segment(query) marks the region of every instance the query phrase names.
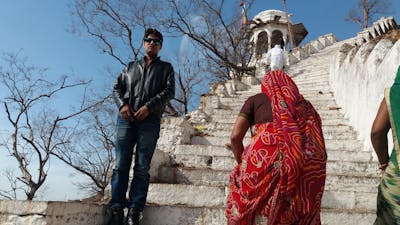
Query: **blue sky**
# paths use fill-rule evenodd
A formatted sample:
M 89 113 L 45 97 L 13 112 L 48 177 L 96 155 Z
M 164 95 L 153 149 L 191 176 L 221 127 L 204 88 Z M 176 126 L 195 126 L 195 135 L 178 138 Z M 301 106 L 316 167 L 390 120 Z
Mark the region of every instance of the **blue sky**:
M 0 10 L 0 55 L 6 52 L 13 53 L 20 51 L 22 56 L 28 57 L 30 64 L 48 68 L 48 76 L 58 76 L 64 74 L 69 74 L 77 78 L 93 79 L 96 84 L 104 84 L 105 66 L 110 66 L 116 74 L 122 67 L 107 55 L 102 54 L 88 37 L 78 36 L 67 31 L 72 20 L 68 6 L 70 1 L 66 0 L 2 0 Z M 295 23 L 302 22 L 309 32 L 305 42 L 315 39 L 324 34 L 333 33 L 340 41 L 355 36 L 359 29 L 358 25 L 343 20 L 348 10 L 356 5 L 357 0 L 287 0 L 287 8 L 293 15 L 292 19 Z M 79 197 L 79 193 L 72 185 L 70 176 L 74 172 L 58 161 L 53 161 L 51 171 L 47 183 L 46 199 L 57 200 L 64 200 Z M 259 12 L 268 9 L 282 9 L 281 0 L 255 0 L 254 6 L 247 14 L 251 18 Z M 179 50 L 182 43 L 182 38 L 170 39 L 166 38 L 160 55 L 165 59 L 173 58 Z M 1 149 L 0 152 L 1 169 L 14 166 L 12 162 Z M 400 24 L 400 1 L 392 0 L 395 20 Z M 6 127 L 3 108 L 0 110 L 0 134 Z M 239 7 L 239 0 L 230 0 L 232 7 Z M 5 181 L 1 177 L 0 184 Z M 72 179 L 79 179 L 78 175 Z

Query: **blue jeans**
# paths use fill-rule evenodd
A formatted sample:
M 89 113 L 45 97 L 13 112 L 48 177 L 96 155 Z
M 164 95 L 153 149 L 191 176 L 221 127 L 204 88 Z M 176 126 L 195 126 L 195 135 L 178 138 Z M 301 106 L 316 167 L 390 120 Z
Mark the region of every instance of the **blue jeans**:
M 135 208 L 141 211 L 143 211 L 145 204 L 149 185 L 150 175 L 149 173 L 151 160 L 159 137 L 160 127 L 159 121 L 153 121 L 149 120 L 128 122 L 119 115 L 117 122 L 117 128 L 115 152 L 115 164 L 111 181 L 111 199 L 109 203 L 109 207 L 122 207 Z M 126 200 L 126 195 L 129 179 L 129 173 L 131 165 L 133 153 L 133 149 L 136 144 L 136 152 L 133 178 L 131 182 L 129 193 L 129 201 Z

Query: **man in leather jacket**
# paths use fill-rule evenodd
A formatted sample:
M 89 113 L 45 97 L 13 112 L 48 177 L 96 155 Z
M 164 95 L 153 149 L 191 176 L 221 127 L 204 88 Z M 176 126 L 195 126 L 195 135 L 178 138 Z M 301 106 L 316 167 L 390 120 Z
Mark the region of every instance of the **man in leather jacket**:
M 113 95 L 120 112 L 118 116 L 115 152 L 115 165 L 111 181 L 111 199 L 108 205 L 111 207 L 112 217 L 111 224 L 122 225 L 124 216 L 123 207 L 129 207 L 128 214 L 126 218 L 126 224 L 139 224 L 140 215 L 144 208 L 148 191 L 150 175 L 149 174 L 150 164 L 160 132 L 160 121 L 166 105 L 174 96 L 175 92 L 175 86 L 174 71 L 171 64 L 160 60 L 158 53 L 162 47 L 163 37 L 161 33 L 155 29 L 148 28 L 145 32 L 143 43 L 146 54 L 142 59 L 129 63 L 118 77 L 114 86 Z M 132 160 L 133 153 L 133 149 L 136 144 L 136 150 L 134 168 L 134 173 L 129 192 L 129 200 L 126 200 L 126 195 L 129 179 L 129 172 Z

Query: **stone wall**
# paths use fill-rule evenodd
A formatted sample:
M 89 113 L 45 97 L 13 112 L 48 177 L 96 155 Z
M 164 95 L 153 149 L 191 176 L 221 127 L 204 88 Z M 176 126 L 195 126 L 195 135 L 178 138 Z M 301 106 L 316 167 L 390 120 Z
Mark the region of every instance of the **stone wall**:
M 343 44 L 339 53 L 337 53 L 332 62 L 330 72 L 330 81 L 333 88 L 338 105 L 342 106 L 343 110 L 350 121 L 350 124 L 359 132 L 359 138 L 364 139 L 364 149 L 369 151 L 372 147 L 369 137 L 373 121 L 375 117 L 380 103 L 384 95 L 384 89 L 391 86 L 394 80 L 395 74 L 400 63 L 400 39 L 395 42 L 384 38 L 379 40 L 375 39 L 362 44 Z
M 78 225 L 105 225 L 108 221 L 110 217 L 105 206 L 94 204 L 85 204 L 76 202 L 53 202 L 31 201 L 14 201 L 0 200 L 0 224 L 3 225 Z

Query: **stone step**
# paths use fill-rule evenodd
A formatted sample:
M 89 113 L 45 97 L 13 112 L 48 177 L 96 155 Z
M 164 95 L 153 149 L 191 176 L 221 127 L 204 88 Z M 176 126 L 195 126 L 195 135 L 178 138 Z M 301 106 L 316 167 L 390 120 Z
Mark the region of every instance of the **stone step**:
M 309 72 L 297 73 L 293 74 L 289 73 L 289 75 L 295 83 L 298 86 L 302 84 L 320 83 L 321 82 L 326 85 L 329 86 L 330 78 L 329 72 L 327 71 L 320 71 L 316 72 Z M 249 90 L 260 90 L 260 87 L 261 83 L 249 86 Z M 239 91 L 239 93 L 242 92 L 246 92 L 244 91 Z M 261 78 L 260 81 L 262 80 Z
M 322 91 L 321 93 L 318 91 L 310 91 L 312 92 L 302 93 L 301 93 L 305 99 L 311 101 L 311 102 L 316 101 L 334 101 L 334 98 L 331 93 L 328 92 L 324 94 Z M 241 102 L 243 103 L 250 97 L 260 93 L 260 92 L 252 92 L 245 95 L 245 94 L 236 95 L 220 98 L 222 99 L 221 103 L 228 103 Z
M 298 87 L 313 85 L 324 86 L 328 86 L 329 88 L 329 82 L 328 80 L 324 78 L 316 79 L 311 79 L 305 78 L 303 79 L 298 81 L 294 81 Z
M 196 207 L 208 207 L 212 208 L 217 207 L 224 207 L 228 191 L 227 187 L 203 186 L 176 184 L 169 184 L 151 183 L 149 187 L 149 193 L 148 191 L 147 201 L 149 205 L 177 206 Z M 376 192 L 333 191 L 325 189 L 322 200 L 322 208 L 335 209 L 369 210 L 376 210 Z
M 150 183 L 147 199 L 148 204 L 165 205 L 184 205 L 190 207 L 224 207 L 227 192 L 226 187 L 208 186 L 185 185 L 183 184 L 172 184 Z
M 184 167 L 190 168 L 203 169 L 226 170 L 231 170 L 237 163 L 233 156 L 218 156 L 191 154 L 175 154 L 172 160 L 174 164 Z M 329 158 L 329 153 L 328 151 L 327 173 L 343 173 L 341 174 L 349 173 L 362 175 L 369 176 L 376 176 L 378 172 L 377 169 L 377 162 L 373 161 L 350 161 L 354 159 L 347 159 L 349 161 L 337 160 L 333 160 Z
M 148 204 L 145 208 L 141 222 L 141 225 L 220 225 L 227 224 L 224 207 L 190 207 L 183 205 L 164 205 Z
M 287 73 L 294 73 L 309 72 L 324 71 L 329 70 L 329 66 L 323 63 L 326 61 L 322 61 L 321 63 L 316 63 L 316 61 L 312 62 L 306 62 L 302 61 L 302 63 L 291 66 L 289 68 L 287 71 Z
M 340 109 L 341 108 L 337 105 L 336 104 L 328 105 L 322 103 L 320 104 L 314 104 L 312 101 L 313 106 L 317 111 L 317 112 L 325 110 L 338 109 Z M 221 109 L 229 109 L 233 111 L 239 112 L 241 110 L 242 106 L 242 104 L 239 104 L 235 106 L 221 106 Z
M 231 170 L 196 169 L 183 167 L 165 167 L 162 171 L 164 172 L 163 177 L 169 177 L 171 179 L 167 182 L 174 183 L 197 185 L 218 186 L 224 186 L 228 185 L 230 176 Z M 349 173 L 347 174 L 327 173 L 325 187 L 326 190 L 344 191 L 352 191 L 373 192 L 377 190 L 377 187 L 380 181 L 380 177 L 376 174 L 375 176 L 362 176 L 359 174 L 353 174 Z
M 355 225 L 353 224 L 362 225 L 368 225 L 373 224 L 374 220 L 375 220 L 376 216 L 375 210 L 355 209 L 357 210 L 339 209 L 326 209 L 322 208 L 321 211 L 321 224 L 324 225 Z M 267 224 L 267 220 L 266 222 L 264 218 L 259 220 L 255 220 L 257 225 L 262 225 Z
M 220 98 L 220 103 L 226 105 L 235 106 L 240 105 L 238 106 L 242 106 L 244 102 L 245 102 L 247 98 L 241 98 L 242 96 L 235 96 L 231 97 L 226 97 Z M 336 105 L 335 100 L 333 97 L 319 98 L 318 99 L 319 96 L 311 98 L 304 98 L 309 101 L 314 105 L 315 104 L 320 104 L 329 105 L 333 104 Z M 312 94 L 316 94 L 313 92 L 316 90 L 313 90 Z M 319 92 L 319 91 L 320 90 L 316 91 Z
M 228 98 L 220 98 L 220 102 L 225 105 L 230 105 L 228 106 L 234 107 L 238 106 L 241 107 L 244 103 L 246 99 Z M 308 99 L 306 100 L 310 101 L 313 105 L 336 105 L 336 101 L 332 98 L 328 99 L 320 99 L 316 98 L 312 100 Z
M 315 78 L 313 79 L 323 78 L 328 79 L 329 77 L 329 68 L 313 69 L 308 69 L 302 68 L 304 69 L 293 71 L 289 71 L 288 74 L 295 80 L 307 80 L 305 79 L 301 79 L 304 78 Z
M 236 120 L 233 120 L 227 123 L 216 122 L 212 122 L 212 121 L 205 124 L 199 124 L 195 127 L 199 130 L 197 131 L 206 132 L 212 132 L 212 133 L 224 131 L 228 131 L 229 133 L 232 131 L 235 121 Z M 353 128 L 349 126 L 344 124 L 334 125 L 328 125 L 323 123 L 322 128 L 323 132 L 337 133 L 341 133 L 350 132 L 348 131 L 354 132 Z
M 308 82 L 313 81 L 317 82 L 322 81 L 329 82 L 329 78 L 330 78 L 329 72 L 325 71 L 309 72 L 311 71 L 305 71 L 302 73 L 297 73 L 293 75 L 291 73 L 290 75 L 292 79 L 298 85 L 303 82 Z
M 324 138 L 326 140 L 331 140 L 335 139 L 339 140 L 348 139 L 357 139 L 357 134 L 353 131 L 342 132 L 332 131 L 323 130 Z M 198 136 L 215 137 L 219 137 L 224 139 L 225 140 L 229 139 L 232 131 L 230 130 L 224 130 L 222 131 L 218 131 L 210 132 L 204 131 L 198 134 Z M 249 131 L 246 133 L 246 137 L 250 138 L 251 137 L 251 133 Z M 221 117 L 219 121 L 224 120 Z M 249 140 L 248 138 L 247 141 Z
M 302 92 L 302 95 L 307 99 L 312 98 L 310 97 L 321 98 L 334 98 L 333 92 L 331 91 L 326 92 L 316 91 L 309 91 L 305 92 Z
M 211 115 L 210 116 L 216 121 L 218 121 L 218 118 L 232 118 L 236 119 L 240 111 L 241 110 L 236 111 L 225 109 L 214 109 Z M 322 110 L 318 111 L 318 113 L 321 117 L 322 119 L 337 118 L 346 118 L 339 110 L 335 109 L 330 110 L 328 109 L 324 109 L 326 110 Z
M 342 108 L 338 106 L 335 101 L 329 101 L 329 100 L 322 102 L 324 101 L 318 101 L 312 102 L 314 101 L 309 100 L 313 106 L 317 111 L 317 112 L 322 111 L 337 110 Z M 241 102 L 237 101 L 239 102 L 225 103 L 221 103 L 220 107 L 215 110 L 217 110 L 221 109 L 230 110 L 235 113 L 235 112 L 239 113 L 242 108 L 244 104 L 244 102 Z
M 302 69 L 289 71 L 287 73 L 294 79 L 299 79 L 303 77 L 310 77 L 317 78 L 322 77 L 327 79 L 328 77 L 329 79 L 329 68 L 324 68 L 314 69 L 300 68 Z
M 203 207 L 194 207 L 180 206 L 146 205 L 141 222 L 142 225 L 218 225 L 227 224 L 224 207 L 215 207 L 211 208 Z M 321 219 L 322 225 L 355 225 L 353 224 L 361 225 L 372 225 L 376 217 L 375 210 L 358 210 L 350 209 L 352 210 L 340 209 L 321 209 Z M 267 222 L 258 219 L 257 225 L 263 225 Z
M 299 89 L 301 94 L 307 99 L 310 99 L 310 95 L 312 97 L 330 97 L 333 99 L 334 99 L 333 92 L 329 89 L 331 88 L 324 88 L 324 90 L 313 88 L 308 89 L 300 87 Z M 240 92 L 236 92 L 236 95 L 234 95 L 226 98 L 232 98 L 240 100 L 241 100 L 241 98 L 245 99 L 243 101 L 249 97 L 259 93 L 261 93 L 260 87 L 258 85 L 258 87 L 254 89 L 250 89 L 246 91 Z
M 326 209 L 321 211 L 321 219 L 322 225 L 355 225 L 353 224 L 362 225 L 368 225 L 372 224 L 375 220 L 376 216 L 376 210 L 351 210 L 331 209 Z
M 315 64 L 311 66 L 307 65 L 299 66 L 288 70 L 287 73 L 292 76 L 300 74 L 311 74 L 315 75 L 327 73 L 328 70 L 329 72 L 329 67 L 328 67 L 325 65 L 320 65 L 322 66 L 316 65 Z
M 326 148 L 331 149 L 347 149 L 351 150 L 362 147 L 362 143 L 360 141 L 353 139 L 342 139 L 338 140 L 334 139 L 325 139 L 325 142 Z M 200 136 L 193 136 L 191 139 L 191 144 L 194 145 L 206 145 L 223 146 L 227 143 L 230 143 L 230 139 L 228 136 L 224 137 Z M 251 138 L 247 136 L 248 137 L 245 137 L 243 141 L 244 145 L 246 145 L 250 142 Z
M 324 58 L 317 58 L 315 53 L 311 57 L 302 60 L 301 63 L 298 63 L 294 65 L 289 67 L 290 69 L 301 68 L 309 68 L 311 64 L 312 65 L 316 67 L 314 68 L 321 68 L 326 67 L 326 64 L 321 63 L 324 62 L 326 62 L 326 59 Z M 312 61 L 308 60 L 312 57 L 313 59 Z
M 319 84 L 314 85 L 310 84 L 311 85 L 300 85 L 299 84 L 298 89 L 301 95 L 302 94 L 308 94 L 310 92 L 320 91 L 324 93 L 324 92 L 328 92 L 332 90 L 330 88 L 329 86 L 321 85 L 317 85 Z
M 226 122 L 235 121 L 239 113 L 239 112 L 232 112 L 228 114 L 218 113 L 218 111 L 215 111 L 212 115 L 211 120 L 209 121 L 222 122 Z M 332 113 L 327 114 L 323 113 L 319 113 L 320 116 L 323 122 L 324 123 L 330 121 L 341 121 L 340 123 L 346 122 L 347 124 L 349 120 L 342 115 L 336 112 L 335 114 L 334 112 Z
M 358 147 L 362 145 L 359 142 L 357 147 L 357 145 L 352 148 L 342 148 L 336 144 L 336 141 L 333 141 L 333 144 L 326 144 L 326 149 L 328 156 L 329 160 L 347 161 L 350 159 L 353 161 L 363 161 L 367 162 L 375 159 L 372 155 L 376 153 L 368 151 L 360 151 Z M 173 154 L 190 155 L 196 155 L 194 154 L 205 156 L 232 156 L 231 150 L 226 147 L 227 146 L 222 145 L 218 146 L 204 145 L 176 145 L 175 149 Z
M 330 87 L 327 85 L 321 85 L 315 84 L 317 85 L 308 84 L 310 85 L 298 85 L 298 89 L 301 94 L 310 92 L 317 91 L 327 92 L 331 91 Z
M 217 156 L 222 156 L 231 157 L 232 155 L 231 150 L 224 146 L 218 146 L 196 145 L 176 145 L 175 152 L 174 150 L 174 155 L 191 155 L 208 156 L 212 157 Z M 351 151 L 350 150 L 334 149 L 327 148 L 328 159 L 332 161 L 348 161 L 349 159 L 353 161 L 371 162 L 371 161 L 375 160 L 372 155 L 375 153 L 367 151 L 359 151 L 359 149 L 355 149 Z
M 349 124 L 348 119 L 344 118 L 329 118 L 329 116 L 326 120 L 326 118 L 321 118 L 323 126 L 324 125 L 334 125 Z M 233 124 L 236 120 L 236 117 L 231 118 L 227 117 L 225 118 L 222 117 L 218 118 L 211 118 L 211 122 L 216 122 L 227 123 L 232 122 Z

